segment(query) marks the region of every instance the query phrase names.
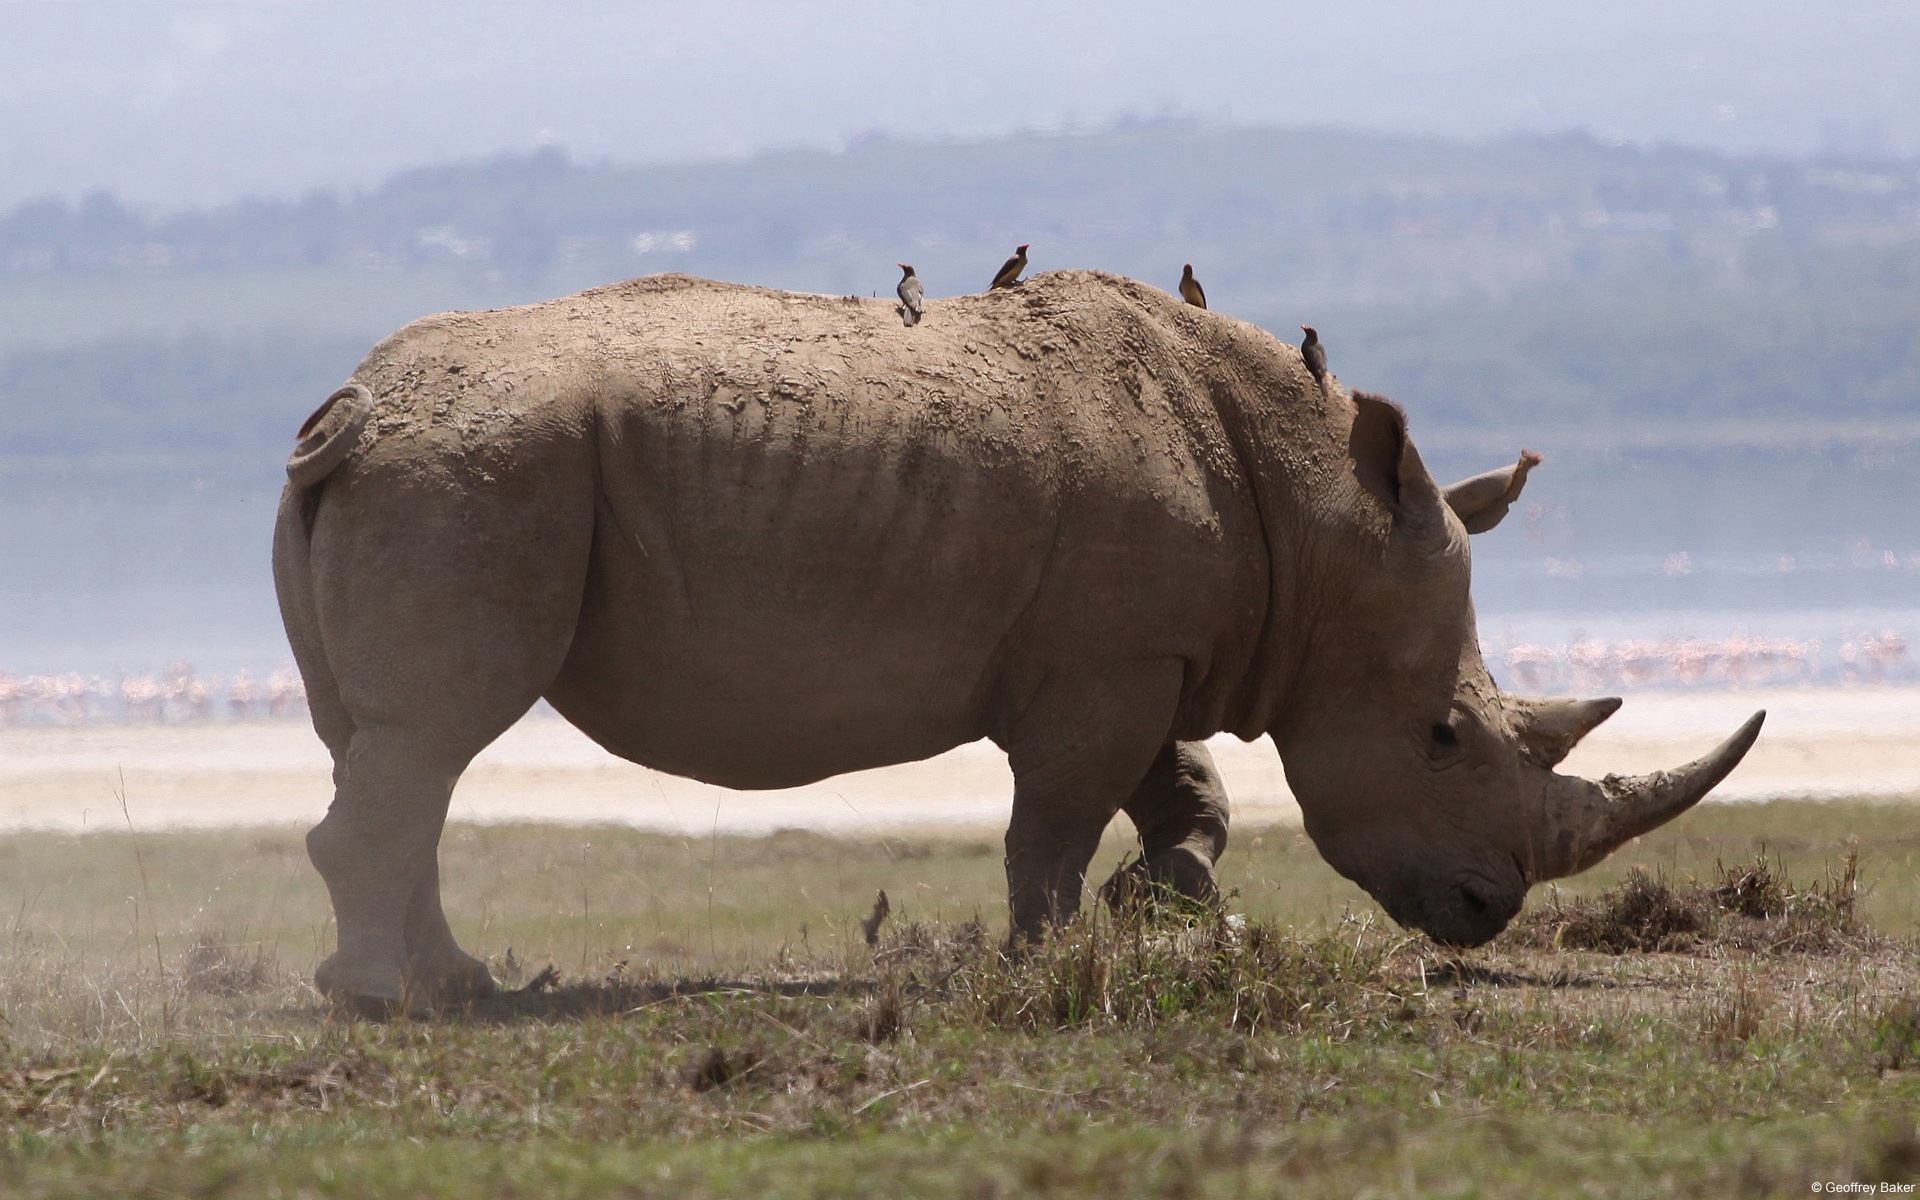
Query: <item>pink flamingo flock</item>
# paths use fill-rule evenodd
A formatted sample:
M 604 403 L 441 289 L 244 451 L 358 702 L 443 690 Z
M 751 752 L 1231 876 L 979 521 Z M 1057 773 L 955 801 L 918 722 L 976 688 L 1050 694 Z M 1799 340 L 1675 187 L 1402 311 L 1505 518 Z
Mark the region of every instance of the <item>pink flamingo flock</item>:
M 298 717 L 306 714 L 306 696 L 300 676 L 288 666 L 271 672 L 262 686 L 251 672 L 242 670 L 227 678 L 217 674 L 201 678 L 186 662 L 173 662 L 158 674 L 140 673 L 114 678 L 76 673 L 33 674 L 19 678 L 0 669 L 0 726 L 32 724 L 84 724 L 100 722 L 175 723 Z
M 1820 684 L 1855 685 L 1920 680 L 1903 635 L 1886 631 L 1847 639 L 1829 662 L 1819 641 L 1738 636 L 1714 639 L 1619 640 L 1580 639 L 1560 646 L 1518 641 L 1504 647 L 1482 646 L 1487 660 L 1517 690 L 1538 694 L 1576 694 L 1654 688 L 1742 688 Z M 263 683 L 248 671 L 201 677 L 185 662 L 173 662 L 160 672 L 112 677 L 74 673 L 15 676 L 0 669 L 0 726 L 103 723 L 182 723 L 304 718 L 307 708 L 303 682 L 290 666 L 269 673 Z
M 1507 647 L 1503 655 L 1487 654 L 1489 662 L 1504 664 L 1510 682 L 1522 692 L 1584 694 L 1599 691 L 1656 688 L 1743 688 L 1824 683 L 1851 685 L 1903 681 L 1914 677 L 1904 636 L 1892 630 L 1853 638 L 1839 646 L 1835 663 L 1823 659 L 1821 641 L 1735 636 L 1720 639 L 1602 640 L 1582 639 L 1559 647 L 1523 642 Z

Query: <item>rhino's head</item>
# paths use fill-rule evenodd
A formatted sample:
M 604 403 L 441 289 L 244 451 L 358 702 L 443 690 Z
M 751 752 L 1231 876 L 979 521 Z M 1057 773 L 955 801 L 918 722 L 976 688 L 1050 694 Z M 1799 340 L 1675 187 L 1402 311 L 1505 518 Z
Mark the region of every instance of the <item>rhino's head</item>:
M 1518 913 L 1530 884 L 1582 871 L 1631 838 L 1652 829 L 1690 808 L 1734 768 L 1758 735 L 1760 713 L 1708 756 L 1672 771 L 1594 782 L 1552 770 L 1584 736 L 1621 706 L 1619 699 L 1547 700 L 1511 696 L 1494 685 L 1481 659 L 1469 595 L 1468 532 L 1493 528 L 1517 494 L 1536 457 L 1443 490 L 1429 477 L 1392 403 L 1359 393 L 1350 445 L 1365 536 L 1356 562 L 1322 574 L 1351 581 L 1303 601 L 1316 607 L 1315 638 L 1302 654 L 1296 701 L 1273 732 L 1310 835 L 1329 864 L 1367 890 L 1398 921 L 1449 945 L 1472 946 L 1491 940 Z

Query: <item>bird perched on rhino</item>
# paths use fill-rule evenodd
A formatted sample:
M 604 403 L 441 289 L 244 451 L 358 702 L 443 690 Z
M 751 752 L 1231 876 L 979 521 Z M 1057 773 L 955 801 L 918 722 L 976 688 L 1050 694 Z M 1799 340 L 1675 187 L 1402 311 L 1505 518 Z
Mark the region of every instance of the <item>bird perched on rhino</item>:
M 1179 285 L 1179 293 L 1188 304 L 1206 310 L 1208 306 L 1204 291 L 1194 274 L 1192 263 L 1184 264 L 1183 273 Z
M 924 295 L 922 284 L 917 277 L 913 266 L 903 263 L 897 263 L 903 270 L 903 276 L 897 285 L 896 292 L 901 303 L 900 314 L 906 327 L 915 326 L 923 315 Z
M 1312 326 L 1300 325 L 1305 335 L 1300 350 L 1305 365 L 1323 392 L 1326 388 L 1328 371 L 1327 366 L 1327 356 L 1324 346 L 1320 343 L 1317 332 Z
M 1022 244 L 1017 247 L 1015 254 L 1006 261 L 995 275 L 990 285 L 990 290 L 1009 288 L 1017 284 L 1028 263 L 1027 252 L 1030 244 Z

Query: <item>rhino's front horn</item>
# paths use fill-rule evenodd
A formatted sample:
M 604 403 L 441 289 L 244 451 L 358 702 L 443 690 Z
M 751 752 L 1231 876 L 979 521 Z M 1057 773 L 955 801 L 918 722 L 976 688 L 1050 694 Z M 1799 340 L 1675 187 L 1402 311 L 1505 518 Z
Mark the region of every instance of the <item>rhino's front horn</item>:
M 1577 777 L 1552 775 L 1545 791 L 1544 835 L 1529 873 L 1531 882 L 1564 877 L 1585 870 L 1630 839 L 1659 827 L 1692 807 L 1735 768 L 1755 742 L 1766 715 L 1763 709 L 1709 754 L 1674 770 L 1633 777 L 1608 776 L 1598 783 Z

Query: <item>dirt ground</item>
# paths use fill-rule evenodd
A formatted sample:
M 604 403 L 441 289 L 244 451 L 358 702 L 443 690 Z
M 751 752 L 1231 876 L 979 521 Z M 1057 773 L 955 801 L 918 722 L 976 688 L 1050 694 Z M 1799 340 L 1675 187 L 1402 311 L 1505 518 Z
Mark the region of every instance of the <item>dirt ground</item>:
M 616 823 L 671 832 L 764 832 L 787 827 L 853 835 L 908 829 L 982 829 L 1004 825 L 1012 784 L 1001 754 L 988 743 L 966 746 L 924 762 L 859 773 L 779 792 L 737 792 L 664 775 L 613 758 L 557 718 L 528 717 L 480 756 L 455 793 L 454 820 Z M 124 827 L 120 792 L 137 829 L 271 824 L 317 821 L 331 796 L 328 756 L 304 721 L 172 726 L 108 726 L 0 729 L 0 829 Z M 1920 795 L 1920 688 L 1856 688 L 1638 694 L 1570 758 L 1564 769 L 1585 774 L 1636 773 L 1675 765 L 1704 752 L 1757 707 L 1769 710 L 1767 729 L 1749 758 L 1715 794 L 1714 799 Z M 1292 822 L 1299 817 L 1272 745 L 1219 737 L 1211 744 L 1233 795 L 1236 818 L 1251 823 Z

